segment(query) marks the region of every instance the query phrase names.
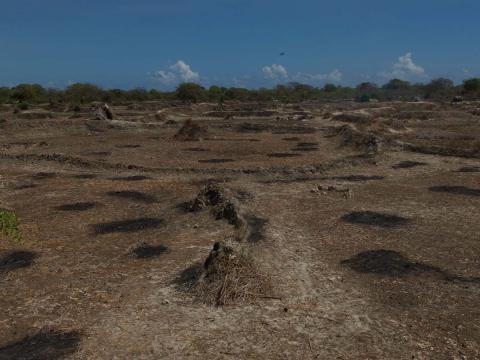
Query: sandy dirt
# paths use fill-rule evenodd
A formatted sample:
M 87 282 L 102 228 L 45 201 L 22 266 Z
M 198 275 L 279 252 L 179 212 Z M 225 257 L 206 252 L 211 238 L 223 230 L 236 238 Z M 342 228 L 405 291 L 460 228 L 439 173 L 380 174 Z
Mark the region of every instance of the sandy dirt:
M 225 119 L 212 104 L 170 107 L 149 105 L 134 111 L 125 106 L 112 106 L 116 120 L 94 121 L 88 113 L 52 113 L 47 119 L 3 109 L 0 137 L 0 205 L 18 214 L 23 241 L 19 245 L 4 235 L 0 236 L 0 359 L 426 359 L 480 359 L 480 345 L 480 116 L 471 114 L 480 104 L 393 103 L 365 104 L 348 103 L 301 104 L 308 116 L 298 116 L 289 106 L 257 105 L 264 112 L 251 113 L 234 103 Z M 194 213 L 184 209 L 206 184 L 219 182 L 236 196 L 241 207 L 256 216 L 258 236 L 247 244 L 256 268 L 271 278 L 274 294 L 223 306 L 205 304 L 178 283 L 187 270 L 205 261 L 215 242 L 231 237 L 235 230 L 227 221 L 215 219 L 208 208 Z M 174 136 L 189 117 L 205 129 L 199 141 L 182 141 Z M 165 115 L 154 117 L 160 107 Z

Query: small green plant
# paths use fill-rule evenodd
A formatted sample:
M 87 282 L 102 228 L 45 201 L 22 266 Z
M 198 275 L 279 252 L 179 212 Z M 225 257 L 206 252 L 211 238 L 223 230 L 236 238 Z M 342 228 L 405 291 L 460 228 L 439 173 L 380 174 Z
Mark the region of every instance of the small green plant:
M 18 243 L 22 241 L 20 232 L 18 228 L 18 221 L 17 217 L 15 213 L 9 210 L 5 209 L 0 209 L 0 231 L 5 235 L 11 238 Z
M 29 109 L 29 104 L 24 102 L 20 102 L 17 107 L 20 110 L 24 111 Z

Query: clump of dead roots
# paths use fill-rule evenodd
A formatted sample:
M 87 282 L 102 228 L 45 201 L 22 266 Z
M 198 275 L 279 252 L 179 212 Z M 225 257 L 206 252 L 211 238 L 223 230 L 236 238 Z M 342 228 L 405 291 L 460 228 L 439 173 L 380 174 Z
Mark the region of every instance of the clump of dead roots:
M 376 154 L 381 152 L 383 148 L 383 142 L 382 138 L 372 131 L 368 131 L 364 132 L 360 131 L 355 127 L 351 125 L 345 125 L 336 128 L 336 133 L 342 137 L 344 145 L 366 150 L 369 154 Z
M 114 116 L 112 111 L 108 104 L 104 103 L 94 103 L 91 108 L 91 112 L 93 116 L 94 116 L 96 120 L 113 120 Z
M 203 303 L 217 306 L 230 305 L 240 303 L 254 303 L 257 299 L 266 298 L 274 298 L 271 278 L 259 271 L 251 256 L 248 255 L 244 247 L 240 246 L 237 242 L 227 241 L 222 241 L 214 244 L 214 245 L 195 281 L 188 284 L 188 288 L 193 293 L 196 300 Z
M 190 119 L 188 119 L 175 135 L 174 138 L 181 141 L 198 141 L 207 138 L 208 134 L 207 128 L 198 124 L 194 122 Z
M 248 240 L 250 233 L 248 217 L 231 191 L 218 184 L 208 184 L 200 192 L 190 206 L 190 211 L 199 211 L 208 207 L 212 207 L 212 212 L 217 219 L 225 219 L 236 228 L 236 235 L 232 238 L 215 243 L 202 267 L 193 272 L 194 276 L 183 282 L 201 302 L 218 306 L 232 304 L 240 302 L 253 302 L 259 298 L 272 298 L 272 285 L 270 277 L 259 271 L 251 254 L 252 248 Z
M 190 211 L 196 212 L 208 207 L 212 207 L 212 213 L 217 220 L 222 219 L 227 220 L 229 224 L 233 225 L 236 229 L 241 230 L 240 233 L 244 235 L 247 223 L 244 212 L 238 201 L 231 192 L 219 184 L 209 184 L 203 188 L 191 204 L 190 207 Z

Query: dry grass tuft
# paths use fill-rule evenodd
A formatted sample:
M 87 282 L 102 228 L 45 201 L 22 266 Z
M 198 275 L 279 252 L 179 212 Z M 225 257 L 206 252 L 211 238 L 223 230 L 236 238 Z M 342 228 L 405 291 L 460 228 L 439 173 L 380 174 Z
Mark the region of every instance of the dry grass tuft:
M 204 303 L 218 306 L 229 305 L 239 303 L 253 303 L 256 299 L 263 298 L 272 298 L 273 289 L 270 277 L 260 272 L 255 265 L 252 258 L 234 246 L 225 242 L 216 242 L 204 265 L 203 275 L 200 280 L 196 285 L 195 292 L 196 297 Z

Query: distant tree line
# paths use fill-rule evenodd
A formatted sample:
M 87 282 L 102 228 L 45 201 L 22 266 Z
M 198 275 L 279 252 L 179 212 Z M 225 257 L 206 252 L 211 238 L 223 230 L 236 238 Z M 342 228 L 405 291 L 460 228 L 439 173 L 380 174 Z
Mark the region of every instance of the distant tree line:
M 53 104 L 64 103 L 79 105 L 86 104 L 95 101 L 117 103 L 137 101 L 180 100 L 187 102 L 194 102 L 207 101 L 220 103 L 231 100 L 244 101 L 265 101 L 298 102 L 308 100 L 328 100 L 353 99 L 364 102 L 368 101 L 418 98 L 425 99 L 454 97 L 460 95 L 468 97 L 480 97 L 480 78 L 474 78 L 466 80 L 460 85 L 454 85 L 453 81 L 443 78 L 433 80 L 426 84 L 415 84 L 398 79 L 393 79 L 382 86 L 369 82 L 362 83 L 355 87 L 338 86 L 333 84 L 327 84 L 320 88 L 304 84 L 293 82 L 271 88 L 250 89 L 242 88 L 213 86 L 206 88 L 194 83 L 184 83 L 179 85 L 175 91 L 167 92 L 155 90 L 148 90 L 140 88 L 131 90 L 111 89 L 106 90 L 92 84 L 84 83 L 73 84 L 62 90 L 56 89 L 47 89 L 37 84 L 21 84 L 14 87 L 0 87 L 0 103 L 32 104 L 37 103 L 49 103 Z

